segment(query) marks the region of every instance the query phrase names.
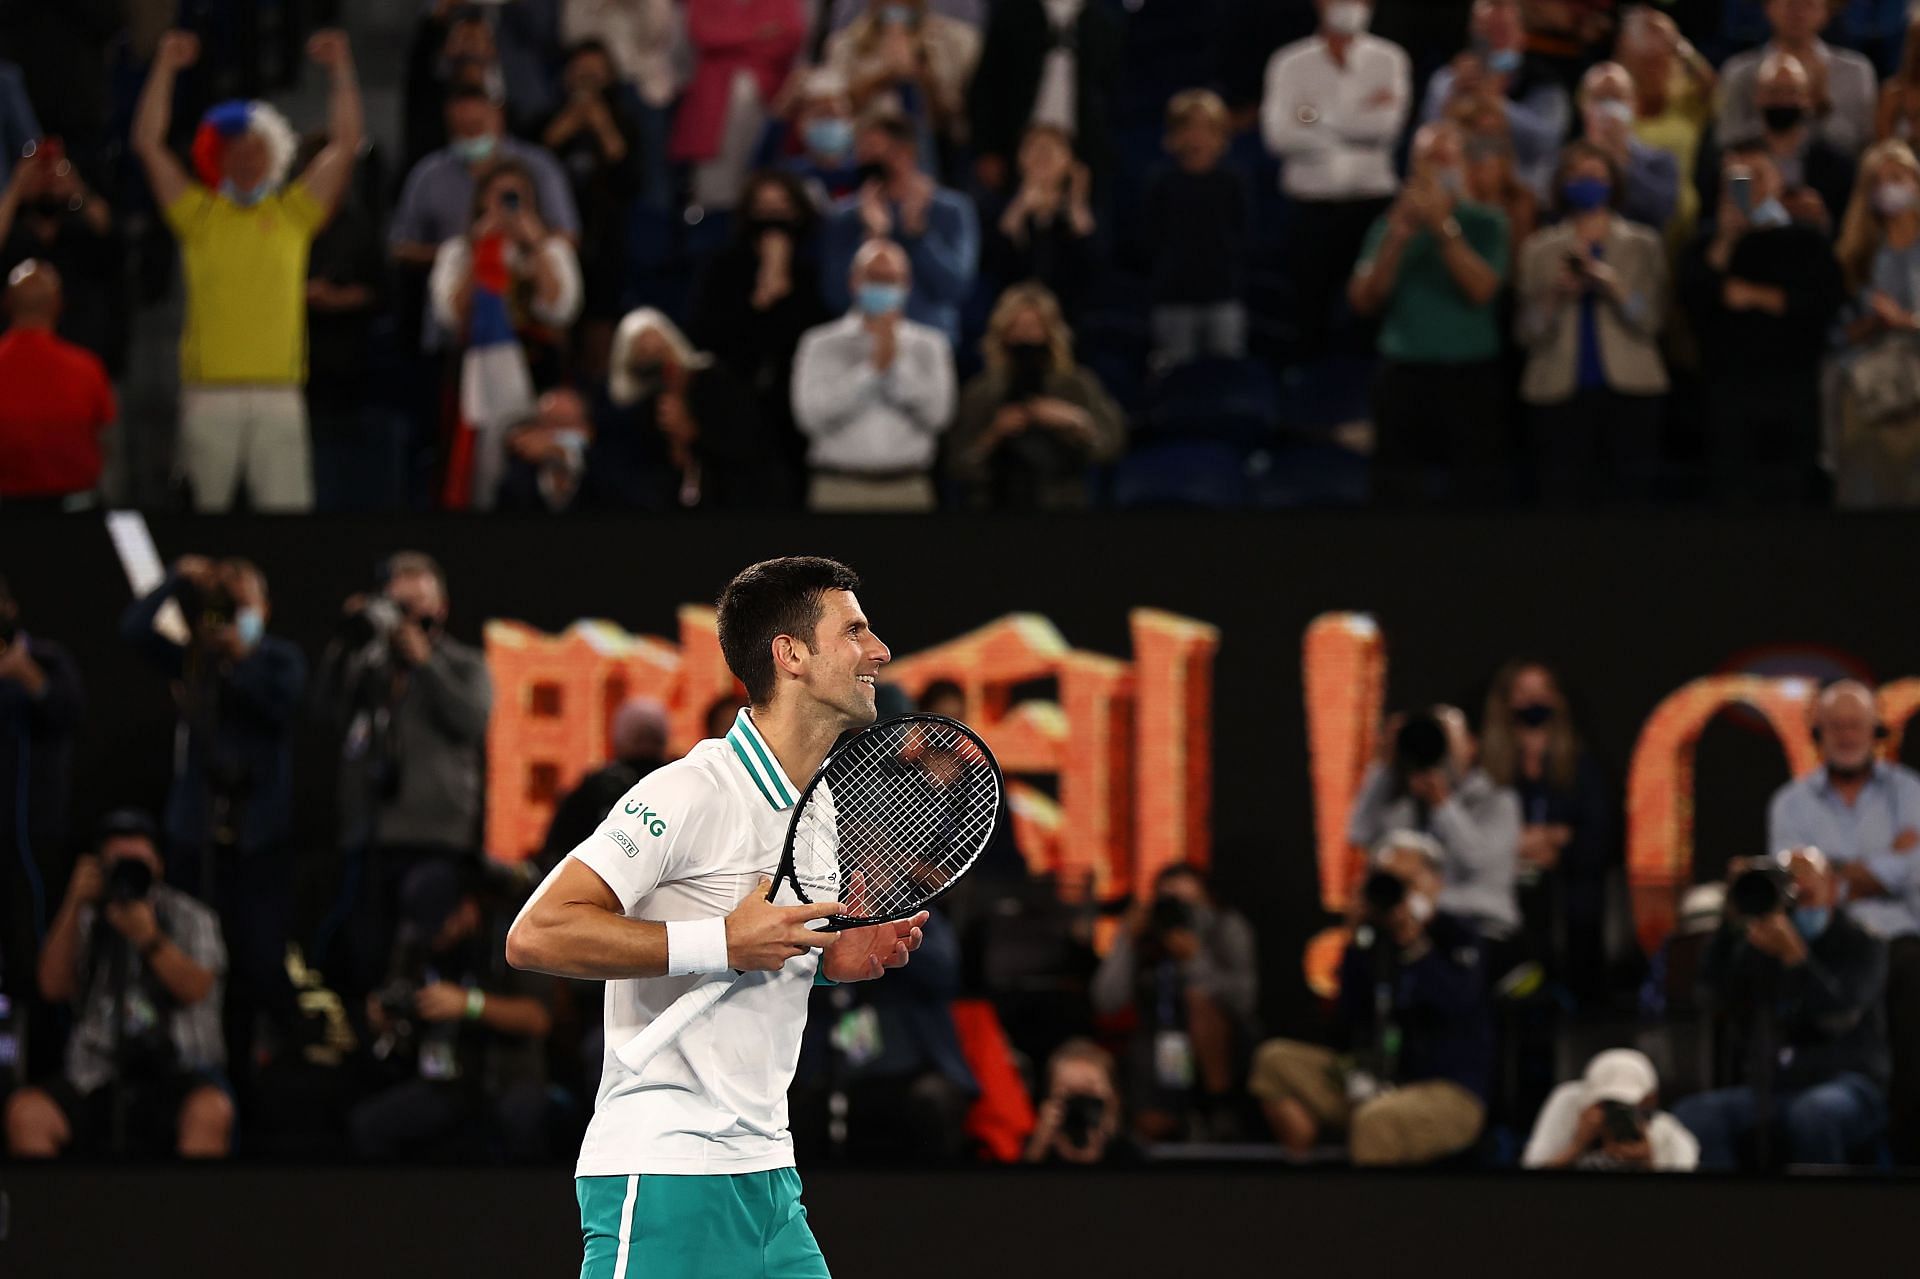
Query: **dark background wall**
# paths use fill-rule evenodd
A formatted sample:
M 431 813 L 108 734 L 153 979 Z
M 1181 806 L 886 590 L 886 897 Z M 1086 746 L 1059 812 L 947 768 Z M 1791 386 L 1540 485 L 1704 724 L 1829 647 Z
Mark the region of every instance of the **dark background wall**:
M 449 570 L 455 634 L 476 642 L 483 619 L 506 616 L 555 632 L 581 616 L 607 617 L 633 631 L 672 636 L 677 605 L 710 599 L 739 566 L 775 554 L 820 553 L 844 557 L 866 577 L 862 599 L 881 636 L 903 655 L 946 640 L 1010 610 L 1042 612 L 1078 647 L 1127 657 L 1127 610 L 1154 605 L 1215 623 L 1223 633 L 1216 669 L 1215 850 L 1222 891 L 1255 917 L 1265 947 L 1270 1017 L 1285 1028 L 1309 1012 L 1298 978 L 1299 943 L 1325 921 L 1317 900 L 1300 676 L 1300 637 L 1309 619 L 1328 610 L 1367 610 L 1381 621 L 1390 647 L 1390 706 L 1454 699 L 1476 713 L 1488 674 L 1509 655 L 1539 655 L 1562 667 L 1591 747 L 1618 784 L 1642 721 L 1660 699 L 1689 679 L 1726 668 L 1859 673 L 1873 680 L 1920 673 L 1920 607 L 1907 580 L 1919 518 L 1431 518 L 1334 515 L 1227 517 L 1167 514 L 1060 518 L 794 520 L 161 518 L 152 525 L 162 554 L 247 554 L 271 579 L 275 629 L 317 657 L 346 595 L 369 587 L 377 560 L 399 547 L 429 550 Z M 0 571 L 11 579 L 28 629 L 66 643 L 81 660 L 90 694 L 74 806 L 82 825 L 113 803 L 160 801 L 170 745 L 168 691 L 123 649 L 116 626 L 129 593 L 99 523 L 13 519 L 0 523 Z M 1710 868 L 1728 853 L 1759 851 L 1767 792 L 1786 777 L 1784 758 L 1768 736 L 1725 718 L 1703 740 L 1698 777 L 1701 858 Z M 332 776 L 326 743 L 312 731 L 301 739 L 300 827 L 312 885 L 326 885 Z

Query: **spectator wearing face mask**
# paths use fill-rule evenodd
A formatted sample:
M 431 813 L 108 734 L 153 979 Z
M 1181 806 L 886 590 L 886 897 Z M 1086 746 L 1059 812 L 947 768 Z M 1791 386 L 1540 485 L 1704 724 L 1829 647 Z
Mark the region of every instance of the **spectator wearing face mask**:
M 225 511 L 243 485 L 254 508 L 281 511 L 307 510 L 313 499 L 306 408 L 300 389 L 306 379 L 305 296 L 309 245 L 346 189 L 363 135 L 360 97 L 346 36 L 324 31 L 309 41 L 309 56 L 331 76 L 327 145 L 301 175 L 283 186 L 297 143 L 284 118 L 263 102 L 227 102 L 213 108 L 200 124 L 190 176 L 166 144 L 176 76 L 198 58 L 198 41 L 185 31 L 163 36 L 136 111 L 131 137 L 164 218 L 181 245 L 187 297 L 181 348 L 180 455 L 199 511 Z
M 1900 439 L 1899 425 L 1920 416 L 1920 401 L 1901 389 L 1903 370 L 1920 357 L 1920 165 L 1906 142 L 1890 140 L 1875 144 L 1864 156 L 1836 249 L 1851 300 L 1845 329 L 1846 349 L 1837 356 L 1829 384 L 1829 441 L 1839 506 L 1908 505 L 1920 500 L 1920 480 Z
M 1262 133 L 1268 149 L 1283 159 L 1282 184 L 1290 203 L 1289 243 L 1292 247 L 1288 268 L 1297 304 L 1293 325 L 1303 356 L 1310 361 L 1325 353 L 1333 320 L 1330 314 L 1371 226 L 1388 207 L 1398 186 L 1392 153 L 1411 109 L 1410 62 L 1403 49 L 1366 32 L 1373 11 L 1366 0 L 1316 0 L 1321 26 L 1315 35 L 1278 50 L 1269 63 L 1261 112 Z
M 1699 1163 L 1699 1143 L 1672 1115 L 1658 1108 L 1658 1076 L 1649 1058 L 1633 1049 L 1614 1049 L 1598 1054 L 1588 1065 L 1581 1079 L 1558 1086 L 1538 1115 L 1522 1157 L 1522 1166 L 1531 1169 L 1577 1169 L 1589 1171 L 1693 1171 Z
M 454 93 L 474 89 L 505 108 L 507 90 L 494 33 L 484 13 L 460 0 L 433 0 L 431 7 L 421 15 L 412 35 L 403 90 L 403 127 L 404 161 L 409 168 L 450 141 L 451 133 L 445 111 Z
M 1781 200 L 1795 221 L 1818 226 L 1832 236 L 1849 200 L 1855 174 L 1854 152 L 1839 150 L 1814 129 L 1810 112 L 1812 85 L 1804 63 L 1789 54 L 1771 56 L 1760 64 L 1756 88 L 1761 124 L 1756 136 L 1773 161 L 1785 188 Z M 1709 205 L 1717 203 L 1719 162 L 1714 150 L 1710 148 L 1701 157 L 1703 171 L 1699 180 L 1703 200 Z
M 1247 313 L 1245 296 L 1252 217 L 1250 194 L 1243 175 L 1222 163 L 1231 139 L 1231 122 L 1223 102 L 1209 90 L 1188 90 L 1176 95 L 1168 105 L 1165 148 L 1175 163 L 1156 174 L 1148 188 L 1141 232 L 1154 290 L 1150 318 L 1154 364 L 1164 370 L 1203 357 L 1240 358 L 1246 354 Z
M 1835 152 L 1854 155 L 1872 138 L 1879 79 L 1871 63 L 1859 53 L 1829 45 L 1819 37 L 1832 18 L 1829 0 L 1766 0 L 1766 16 L 1773 38 L 1761 47 L 1736 54 L 1722 67 L 1716 139 L 1723 148 L 1759 133 L 1766 104 L 1756 92 L 1768 59 L 1790 56 L 1807 71 L 1809 86 L 1807 110 L 1810 126 Z
M 1604 154 L 1621 179 L 1617 208 L 1619 216 L 1653 229 L 1657 233 L 1666 231 L 1678 205 L 1679 169 L 1672 155 L 1642 142 L 1634 133 L 1635 109 L 1634 83 L 1630 74 L 1618 63 L 1604 62 L 1594 65 L 1581 77 L 1578 97 L 1584 141 Z
M 1567 91 L 1549 74 L 1527 60 L 1519 0 L 1475 0 L 1470 20 L 1471 46 L 1435 74 L 1429 83 L 1420 117 L 1427 123 L 1485 103 L 1504 112 L 1521 177 L 1539 194 L 1547 192 L 1552 169 L 1571 122 Z
M 683 14 L 673 0 L 562 0 L 558 35 L 567 48 L 595 40 L 608 51 L 620 80 L 633 91 L 641 140 L 637 149 L 642 173 L 642 197 L 649 206 L 664 210 L 671 199 L 671 173 L 667 156 L 667 144 L 680 77 L 675 54 L 684 37 Z
M 122 635 L 173 687 L 178 713 L 174 767 L 164 817 L 172 881 L 216 910 L 233 965 L 225 1007 L 225 1030 L 231 1058 L 251 1061 L 261 1021 L 283 1033 L 297 1018 L 295 995 L 284 968 L 294 883 L 292 742 L 307 675 L 306 659 L 292 642 L 267 632 L 272 610 L 266 578 L 256 565 L 236 558 L 219 562 L 192 554 L 181 558 L 161 585 L 129 607 L 122 621 Z M 190 627 L 184 641 L 170 635 L 160 616 L 169 603 L 180 610 Z
M 1887 945 L 1888 969 L 1885 1004 L 1891 1060 L 1891 1132 L 1895 1158 L 1903 1164 L 1920 1158 L 1920 774 L 1898 762 L 1880 759 L 1879 740 L 1884 733 L 1873 691 L 1855 680 L 1842 680 L 1824 688 L 1810 713 L 1822 762 L 1818 768 L 1776 790 L 1768 810 L 1768 843 L 1779 848 L 1818 846 L 1831 864 L 1846 911 L 1861 927 Z
M 1031 281 L 1051 290 L 1069 316 L 1073 315 L 1094 271 L 1096 222 L 1090 203 L 1090 174 L 1086 167 L 1074 160 L 1070 137 L 1053 125 L 1033 125 L 1019 150 L 1020 188 L 997 220 L 986 250 L 986 274 L 1002 286 Z
M 1823 230 L 1796 223 L 1783 202 L 1784 187 L 1769 150 L 1757 144 L 1733 149 L 1723 159 L 1719 201 L 1713 225 L 1696 238 L 1679 268 L 1680 294 L 1700 342 L 1716 490 L 1723 500 L 1809 506 L 1825 502 L 1828 484 L 1817 462 L 1821 364 L 1829 329 L 1843 299 L 1843 277 Z
M 913 277 L 906 250 L 886 240 L 874 240 L 862 247 L 854 258 L 847 285 L 855 301 L 846 317 L 811 330 L 803 337 L 795 359 L 793 383 L 794 419 L 810 441 L 808 506 L 815 510 L 931 510 L 936 503 L 931 474 L 940 435 L 947 429 L 954 409 L 955 379 L 951 346 L 942 331 L 909 319 L 905 313 Z
M 1482 721 L 1481 764 L 1493 785 L 1513 791 L 1521 806 L 1516 879 L 1527 953 L 1546 963 L 1552 975 L 1585 1004 L 1605 994 L 1607 876 L 1618 860 L 1619 816 L 1612 788 L 1584 744 L 1557 675 L 1543 663 L 1519 659 L 1501 666 L 1490 684 Z
M 807 75 L 794 105 L 790 129 L 784 140 L 776 136 L 774 166 L 800 180 L 817 212 L 824 213 L 840 200 L 857 193 L 863 176 L 855 156 L 855 115 L 844 77 L 819 69 Z
M 1507 225 L 1501 212 L 1465 199 L 1464 147 L 1460 128 L 1445 122 L 1421 127 L 1413 142 L 1413 174 L 1390 210 L 1373 225 L 1348 289 L 1355 314 L 1380 317 L 1379 353 L 1383 357 L 1374 392 L 1374 486 L 1377 497 L 1399 503 L 1430 500 L 1435 471 L 1443 475 L 1445 498 L 1485 499 L 1495 491 L 1504 448 L 1504 397 L 1499 363 L 1503 345 L 1494 303 L 1510 264 Z
M 1124 448 L 1125 420 L 1094 374 L 1073 362 L 1070 333 L 1057 300 L 1040 284 L 1024 284 L 1008 289 L 997 303 L 982 344 L 987 368 L 965 386 L 946 449 L 949 474 L 965 487 L 968 506 L 1001 510 L 1071 510 L 1091 506 L 1090 467 L 1112 461 Z
M 689 331 L 691 339 L 730 368 L 751 390 L 763 425 L 793 475 L 804 467 L 805 440 L 794 424 L 791 394 L 793 360 L 803 333 L 831 318 L 823 303 L 815 250 L 817 216 L 798 178 L 788 172 L 766 170 L 749 179 L 730 245 L 708 262 L 697 289 Z
M 556 388 L 541 395 L 529 420 L 511 428 L 506 437 L 506 469 L 497 502 L 499 510 L 562 512 L 573 508 L 581 493 L 589 449 L 594 437 L 594 425 L 582 396 L 572 388 Z
M 1676 250 L 1692 237 L 1701 211 L 1700 195 L 1693 179 L 1698 170 L 1698 157 L 1712 114 L 1717 78 L 1712 66 L 1681 33 L 1669 16 L 1645 5 L 1629 9 L 1622 21 L 1614 59 L 1627 70 L 1633 83 L 1634 135 L 1643 144 L 1672 156 L 1678 177 L 1676 215 L 1669 228 L 1669 245 Z
M 843 310 L 851 300 L 847 283 L 852 265 L 863 246 L 874 241 L 890 241 L 904 252 L 911 270 L 911 288 L 904 311 L 909 320 L 940 330 L 950 344 L 959 342 L 961 310 L 974 287 L 980 249 L 979 221 L 972 202 L 957 191 L 942 187 L 917 167 L 915 137 L 910 123 L 897 113 L 883 112 L 863 117 L 856 134 L 856 157 L 875 174 L 861 185 L 858 194 L 839 202 L 825 219 L 821 244 L 821 276 L 828 310 Z
M 1529 353 L 1520 393 L 1528 406 L 1531 446 L 1541 499 L 1556 506 L 1610 498 L 1644 502 L 1650 498 L 1659 461 L 1662 398 L 1670 385 L 1657 344 L 1667 306 L 1668 278 L 1665 249 L 1658 233 L 1615 211 L 1625 198 L 1622 176 L 1607 151 L 1581 141 L 1568 147 L 1556 177 L 1558 223 L 1537 232 L 1522 249 L 1517 275 L 1518 337 Z
M 824 67 L 844 79 L 856 113 L 888 97 L 919 127 L 922 155 L 930 159 L 939 154 L 938 147 L 963 144 L 967 136 L 966 93 L 980 56 L 981 38 L 977 26 L 932 11 L 927 0 L 868 0 L 867 11 L 826 41 Z
M 1886 945 L 1861 926 L 1839 901 L 1838 880 L 1822 851 L 1808 846 L 1767 858 L 1733 859 L 1729 867 L 1728 908 L 1700 961 L 1702 992 L 1725 1020 L 1734 1084 L 1685 1097 L 1673 1114 L 1700 1142 L 1702 1169 L 1725 1172 L 1747 1167 L 1771 1172 L 1776 1156 L 1789 1164 L 1833 1167 L 1865 1162 L 1886 1124 L 1887 1040 L 1882 1004 L 1887 978 Z M 1742 913 L 1733 883 L 1754 870 L 1774 878 L 1773 906 L 1756 916 Z
M 768 436 L 749 390 L 724 363 L 696 349 L 664 313 L 643 307 L 625 316 L 616 332 L 606 398 L 587 463 L 589 488 L 595 506 L 605 509 L 671 510 L 684 508 L 756 510 L 777 509 L 793 505 L 793 481 L 778 444 Z

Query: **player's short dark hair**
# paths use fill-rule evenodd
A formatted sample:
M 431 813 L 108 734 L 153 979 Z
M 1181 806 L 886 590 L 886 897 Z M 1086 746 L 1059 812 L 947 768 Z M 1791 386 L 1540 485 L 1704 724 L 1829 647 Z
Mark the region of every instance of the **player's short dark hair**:
M 856 573 L 844 564 L 823 557 L 793 556 L 755 563 L 735 576 L 722 591 L 717 606 L 717 625 L 720 645 L 729 668 L 745 687 L 750 704 L 763 707 L 771 700 L 776 682 L 771 646 L 777 636 L 788 635 L 812 645 L 823 610 L 823 599 L 828 590 L 856 591 L 861 583 Z

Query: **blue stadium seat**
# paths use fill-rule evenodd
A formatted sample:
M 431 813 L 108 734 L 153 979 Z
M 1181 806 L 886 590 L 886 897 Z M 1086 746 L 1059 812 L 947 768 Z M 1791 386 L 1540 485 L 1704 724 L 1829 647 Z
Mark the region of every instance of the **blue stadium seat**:
M 1256 452 L 1248 460 L 1248 481 L 1251 504 L 1261 509 L 1284 509 L 1364 506 L 1369 496 L 1368 460 L 1353 451 L 1330 443 L 1304 441 Z
M 1128 509 L 1175 509 L 1218 510 L 1239 509 L 1249 504 L 1245 454 L 1239 449 L 1213 441 L 1162 442 L 1132 452 L 1115 465 L 1110 481 L 1114 505 Z
M 1249 448 L 1270 442 L 1277 426 L 1277 393 L 1269 367 L 1260 360 L 1203 359 L 1170 370 L 1155 387 L 1145 425 L 1150 434 L 1183 439 L 1204 438 Z

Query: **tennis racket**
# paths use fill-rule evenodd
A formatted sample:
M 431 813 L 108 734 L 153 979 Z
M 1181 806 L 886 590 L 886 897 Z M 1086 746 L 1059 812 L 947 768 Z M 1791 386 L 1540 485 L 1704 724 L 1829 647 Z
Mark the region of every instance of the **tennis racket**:
M 874 724 L 846 738 L 824 761 L 795 804 L 769 900 L 788 883 L 801 903 L 838 900 L 846 910 L 823 921 L 822 931 L 838 931 L 900 920 L 915 914 L 953 886 L 976 863 L 993 830 L 1004 786 L 999 766 L 983 740 L 967 726 L 942 716 L 911 714 Z M 741 981 L 741 974 L 719 974 L 685 993 L 615 1053 L 619 1060 L 636 1073 L 722 1000 Z

